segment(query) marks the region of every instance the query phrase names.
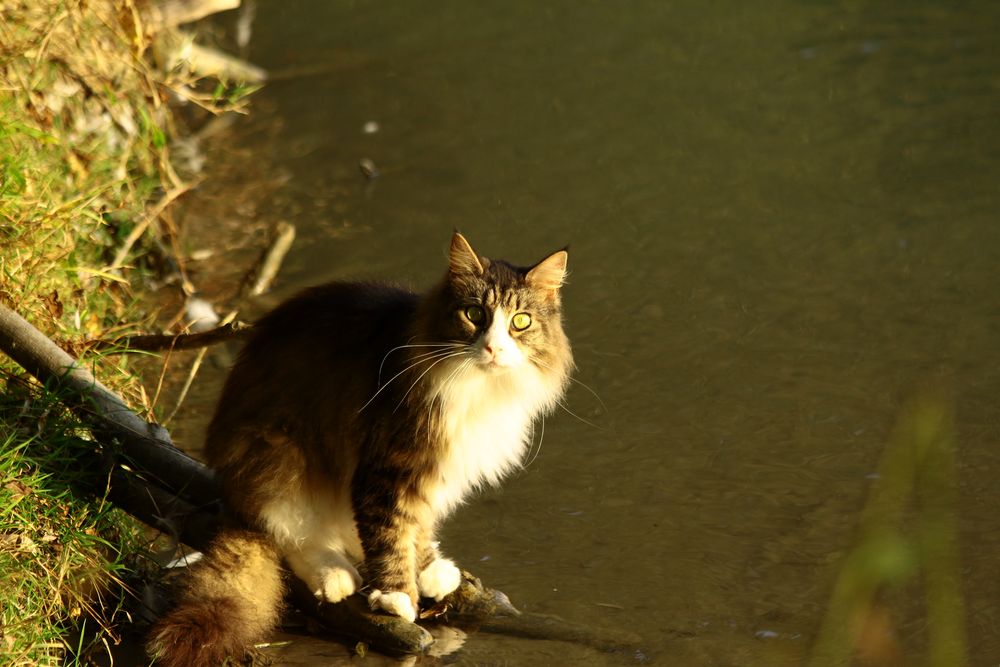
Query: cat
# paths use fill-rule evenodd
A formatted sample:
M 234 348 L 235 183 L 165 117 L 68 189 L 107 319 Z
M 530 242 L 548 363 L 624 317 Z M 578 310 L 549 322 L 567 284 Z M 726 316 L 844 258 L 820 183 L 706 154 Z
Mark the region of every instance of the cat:
M 460 570 L 439 550 L 435 535 L 438 524 L 478 486 L 495 483 L 520 464 L 530 442 L 534 420 L 555 407 L 565 391 L 573 365 L 571 348 L 562 326 L 561 291 L 567 272 L 568 251 L 562 248 L 527 269 L 479 256 L 459 232 L 453 233 L 445 278 L 423 295 L 380 283 L 334 283 L 311 288 L 281 305 L 256 323 L 225 385 L 206 438 L 205 456 L 218 477 L 227 506 L 247 530 L 225 530 L 189 575 L 190 582 L 177 607 L 152 628 L 149 649 L 167 667 L 216 664 L 259 640 L 276 624 L 284 591 L 280 574 L 281 558 L 320 600 L 335 603 L 357 592 L 365 593 L 371 608 L 414 621 L 420 597 L 440 600 L 461 584 Z

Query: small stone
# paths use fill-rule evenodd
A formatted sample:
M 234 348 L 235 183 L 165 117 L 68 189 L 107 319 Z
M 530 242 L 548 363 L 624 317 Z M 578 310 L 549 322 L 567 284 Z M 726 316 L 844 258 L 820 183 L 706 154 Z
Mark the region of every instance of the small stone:
M 373 180 L 378 178 L 380 174 L 378 168 L 372 160 L 368 158 L 362 158 L 359 163 L 359 167 L 364 176 L 370 180 Z

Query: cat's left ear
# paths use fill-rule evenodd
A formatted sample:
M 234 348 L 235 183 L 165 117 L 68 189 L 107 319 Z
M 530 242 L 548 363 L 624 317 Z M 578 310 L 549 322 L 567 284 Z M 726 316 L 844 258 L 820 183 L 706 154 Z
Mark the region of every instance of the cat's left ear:
M 567 273 L 568 253 L 567 249 L 562 249 L 550 255 L 538 263 L 527 272 L 526 279 L 527 283 L 533 287 L 549 291 L 554 294 L 564 283 Z
M 469 275 L 480 276 L 485 272 L 481 259 L 464 237 L 456 230 L 453 235 L 449 253 L 449 271 L 455 275 Z

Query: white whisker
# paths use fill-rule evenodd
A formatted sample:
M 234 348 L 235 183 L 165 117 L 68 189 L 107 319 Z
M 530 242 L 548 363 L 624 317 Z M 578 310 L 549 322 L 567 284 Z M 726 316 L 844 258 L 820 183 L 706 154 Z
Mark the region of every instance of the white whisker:
M 443 393 L 454 380 L 455 382 L 455 378 L 458 373 L 464 371 L 472 362 L 471 358 L 462 362 L 448 377 L 442 384 L 442 389 L 441 393 Z
M 609 412 L 608 408 L 601 397 L 590 386 L 575 378 L 569 375 L 568 379 L 573 382 L 581 386 L 593 395 L 598 402 L 605 413 Z
M 523 468 L 527 468 L 531 466 L 537 458 L 540 453 L 544 436 L 544 431 L 545 423 L 544 416 L 539 418 L 540 428 L 540 432 L 537 447 L 533 446 L 534 452 L 529 461 L 523 465 Z M 532 425 L 532 433 L 531 438 L 533 443 L 534 435 L 534 425 Z
M 455 381 L 457 375 L 468 367 L 472 362 L 471 358 L 464 361 L 460 364 L 455 369 L 441 385 L 441 388 L 437 391 L 435 396 L 429 401 L 428 410 L 428 417 L 431 418 L 431 412 L 435 405 L 442 405 L 441 401 L 442 395 L 446 394 L 451 383 Z
M 389 356 L 394 352 L 400 350 L 412 348 L 432 347 L 437 348 L 452 348 L 464 345 L 464 343 L 456 342 L 446 342 L 442 343 L 422 343 L 414 344 L 410 343 L 398 346 L 391 349 L 385 354 L 379 366 L 378 381 L 381 382 L 381 376 L 384 365 Z
M 413 381 L 402 397 L 394 410 L 394 413 L 401 406 L 410 392 L 423 377 L 438 364 L 448 359 L 469 354 L 465 349 L 455 352 L 449 351 L 442 356 L 438 358 Z
M 457 353 L 450 349 L 439 350 L 423 355 L 418 356 L 427 357 L 415 361 L 397 373 L 384 384 L 380 385 L 375 393 L 358 411 L 358 413 L 362 412 L 381 392 L 400 376 L 424 362 L 436 359 L 435 364 L 439 361 L 449 356 L 464 353 L 464 352 Z
M 572 411 L 567 407 L 563 401 L 556 401 L 557 405 L 570 415 L 585 424 L 602 431 L 608 431 L 609 429 L 597 425 L 578 415 Z
M 588 391 L 598 402 L 605 414 L 609 412 L 607 406 L 597 392 L 585 383 L 569 375 L 566 376 L 568 380 L 579 385 Z M 536 357 L 532 357 L 531 361 L 548 370 L 552 370 L 552 367 Z

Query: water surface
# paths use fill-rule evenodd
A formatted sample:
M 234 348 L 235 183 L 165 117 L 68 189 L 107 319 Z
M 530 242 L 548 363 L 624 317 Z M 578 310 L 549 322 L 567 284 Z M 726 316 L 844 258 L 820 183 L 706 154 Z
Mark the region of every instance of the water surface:
M 1000 74 L 1000 5 L 988 2 L 781 2 L 772 3 L 632 2 L 384 3 L 379 2 L 260 2 L 248 56 L 278 75 L 209 161 L 247 189 L 230 207 L 256 231 L 283 218 L 298 225 L 299 237 L 269 304 L 309 284 L 332 279 L 380 276 L 423 287 L 439 278 L 451 229 L 461 229 L 481 253 L 528 264 L 569 242 L 572 277 L 563 297 L 579 370 L 567 408 L 547 419 L 540 449 L 526 470 L 462 508 L 442 531 L 444 550 L 524 607 L 581 623 L 635 631 L 644 638 L 638 651 L 608 654 L 580 646 L 476 634 L 445 661 L 463 664 L 555 664 L 796 665 L 806 655 L 822 618 L 838 563 L 853 543 L 858 516 L 894 419 L 918 386 L 944 387 L 954 401 L 959 445 L 959 525 L 970 655 L 977 666 L 1000 662 L 1000 536 L 998 515 L 1000 332 L 997 267 L 1000 262 Z M 911 659 L 921 658 L 927 636 L 917 582 L 898 594 L 896 625 Z M 285 664 L 335 664 L 344 648 L 301 640 L 280 654 Z M 382 175 L 367 183 L 357 165 L 367 157 Z

